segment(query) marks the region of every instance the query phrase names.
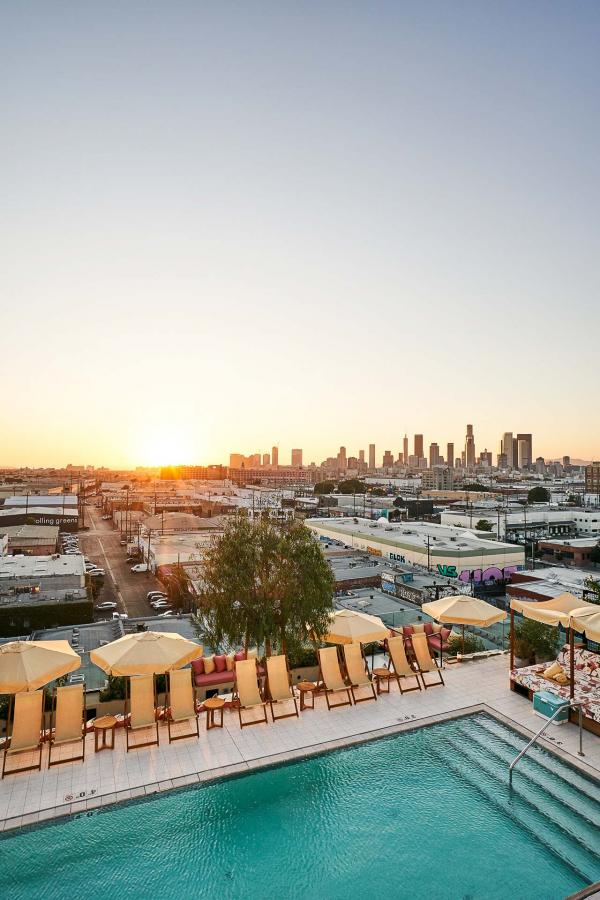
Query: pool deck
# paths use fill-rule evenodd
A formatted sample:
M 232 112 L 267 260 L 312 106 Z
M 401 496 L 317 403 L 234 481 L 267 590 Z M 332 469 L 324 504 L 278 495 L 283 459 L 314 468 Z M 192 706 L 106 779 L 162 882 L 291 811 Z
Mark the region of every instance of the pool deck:
M 168 743 L 166 725 L 159 723 L 161 745 L 126 752 L 124 729 L 117 729 L 114 751 L 94 752 L 94 734 L 86 736 L 86 760 L 47 768 L 48 748 L 44 746 L 42 770 L 6 776 L 0 783 L 0 831 L 27 826 L 59 816 L 80 813 L 109 804 L 251 770 L 381 736 L 481 708 L 506 719 L 512 726 L 533 734 L 543 722 L 533 714 L 531 702 L 509 690 L 507 655 L 447 667 L 443 674 L 447 685 L 400 695 L 394 681 L 389 695 L 384 693 L 377 700 L 328 711 L 324 696 L 317 696 L 314 710 L 304 710 L 299 716 L 271 723 L 257 724 L 240 730 L 237 711 L 225 710 L 223 729 L 206 730 L 205 713 L 200 714 L 200 737 Z M 539 743 L 600 778 L 600 738 L 588 732 L 583 732 L 584 758 L 578 757 L 579 733 L 575 724 L 549 728 L 549 739 Z

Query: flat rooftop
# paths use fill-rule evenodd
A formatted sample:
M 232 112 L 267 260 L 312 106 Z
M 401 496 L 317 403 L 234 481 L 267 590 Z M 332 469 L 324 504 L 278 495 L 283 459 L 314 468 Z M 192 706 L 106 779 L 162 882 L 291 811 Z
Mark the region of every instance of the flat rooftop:
M 38 539 L 43 542 L 55 542 L 58 537 L 59 526 L 49 526 L 28 524 L 8 525 L 0 525 L 0 534 L 4 534 L 8 535 L 9 539 L 19 538 L 24 539 Z
M 82 554 L 64 555 L 57 555 L 34 556 L 20 555 L 0 557 L 0 578 L 46 577 L 53 576 L 83 576 L 85 572 L 84 559 Z
M 60 508 L 77 507 L 78 503 L 77 495 L 71 494 L 34 494 L 22 495 L 5 496 L 3 508 L 14 507 L 30 507 L 50 506 L 54 507 L 59 506 Z
M 8 517 L 20 515 L 45 515 L 57 517 L 62 516 L 72 518 L 77 518 L 78 512 L 77 507 L 48 506 L 30 505 L 25 509 L 25 505 L 12 507 L 0 506 L 0 517 Z
M 90 652 L 105 644 L 113 641 L 122 636 L 122 630 L 119 622 L 111 620 L 73 626 L 66 626 L 35 631 L 33 635 L 33 640 L 66 640 L 81 657 L 81 666 L 74 674 L 84 674 L 86 691 L 95 691 L 103 689 L 107 676 L 104 672 L 90 661 Z

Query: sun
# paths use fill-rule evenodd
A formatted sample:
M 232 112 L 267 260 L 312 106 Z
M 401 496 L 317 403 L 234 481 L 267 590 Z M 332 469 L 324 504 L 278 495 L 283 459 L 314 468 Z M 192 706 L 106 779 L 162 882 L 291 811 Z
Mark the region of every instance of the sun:
M 194 449 L 189 435 L 185 434 L 180 427 L 164 423 L 159 423 L 140 438 L 138 452 L 136 456 L 139 465 L 154 467 L 184 464 L 192 462 L 195 457 Z

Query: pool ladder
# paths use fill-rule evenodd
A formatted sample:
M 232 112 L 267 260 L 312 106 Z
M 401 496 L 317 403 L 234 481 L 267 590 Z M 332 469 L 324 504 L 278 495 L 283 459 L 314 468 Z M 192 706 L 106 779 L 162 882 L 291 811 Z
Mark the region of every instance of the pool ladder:
M 586 755 L 583 753 L 582 720 L 583 718 L 581 702 L 572 702 L 569 700 L 560 705 L 537 732 L 509 765 L 509 783 L 512 784 L 512 772 L 518 763 L 545 731 L 552 722 L 565 708 L 578 709 L 579 711 L 578 721 L 579 729 L 579 745 L 578 756 L 582 757 Z

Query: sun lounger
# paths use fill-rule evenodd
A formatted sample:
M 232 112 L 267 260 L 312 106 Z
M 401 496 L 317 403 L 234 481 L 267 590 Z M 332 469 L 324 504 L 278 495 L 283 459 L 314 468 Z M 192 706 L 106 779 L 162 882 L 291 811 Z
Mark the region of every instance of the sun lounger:
M 15 694 L 11 701 L 9 712 L 7 734 L 9 735 L 5 747 L 2 774 L 2 778 L 9 774 L 41 769 L 43 733 L 44 729 L 43 712 L 44 691 L 40 690 L 32 692 L 22 692 Z M 32 765 L 28 765 L 13 769 L 6 770 L 7 759 L 11 756 L 28 751 L 38 751 L 37 762 Z
M 247 725 L 263 723 L 268 723 L 266 707 L 267 703 L 261 695 L 256 664 L 256 660 L 253 658 L 245 660 L 235 661 L 235 671 L 236 675 L 234 688 L 233 699 L 237 701 L 239 718 L 241 728 Z M 256 709 L 262 706 L 263 717 L 244 721 L 242 714 L 242 710 Z
M 356 643 L 348 644 L 343 646 L 345 664 L 346 670 L 350 684 L 350 690 L 355 704 L 361 702 L 373 699 L 377 700 L 377 694 L 370 675 L 368 671 L 367 664 L 363 654 L 361 645 Z M 365 687 L 369 689 L 370 693 L 366 696 L 357 698 L 354 690 L 361 687 Z
M 387 639 L 387 647 L 389 655 L 389 662 L 388 667 L 396 679 L 399 689 L 401 693 L 414 691 L 422 689 L 418 673 L 413 669 L 408 661 L 404 644 L 404 639 L 401 635 Z M 409 678 L 413 678 L 416 682 L 415 686 L 403 688 L 402 681 Z
M 168 708 L 167 721 L 169 744 L 174 741 L 191 737 L 199 737 L 199 726 L 195 700 L 191 669 L 181 669 L 168 672 Z M 182 733 L 173 734 L 173 724 L 190 721 L 190 729 Z
M 294 716 L 299 716 L 297 702 L 292 690 L 290 674 L 287 665 L 286 655 L 269 656 L 266 661 L 267 679 L 267 693 L 273 721 Z M 274 704 L 290 703 L 294 703 L 294 710 L 277 716 L 275 714 Z
M 345 682 L 342 675 L 336 647 L 328 647 L 318 649 L 319 667 L 319 680 L 324 686 L 327 704 L 329 709 L 341 706 L 352 705 L 351 693 L 349 688 Z M 330 695 L 336 694 L 345 692 L 347 699 L 342 702 L 336 703 L 330 703 Z
M 156 703 L 154 675 L 142 675 L 128 678 L 127 683 L 128 695 L 125 704 L 127 753 L 131 749 L 136 749 L 159 744 L 159 733 L 156 712 Z M 152 737 L 146 741 L 131 743 L 131 732 L 152 729 Z
M 444 683 L 441 671 L 435 659 L 431 656 L 427 640 L 427 635 L 423 633 L 412 634 L 412 646 L 418 668 L 423 684 L 426 689 L 431 686 L 444 685 Z M 425 674 L 431 674 L 437 676 L 436 680 L 428 683 L 425 678 Z
M 55 688 L 53 696 L 52 720 L 48 763 L 49 767 L 66 762 L 83 761 L 85 757 L 85 696 L 83 683 L 79 683 Z M 66 756 L 60 755 L 58 759 L 52 759 L 53 751 L 60 745 L 80 743 L 80 755 Z

